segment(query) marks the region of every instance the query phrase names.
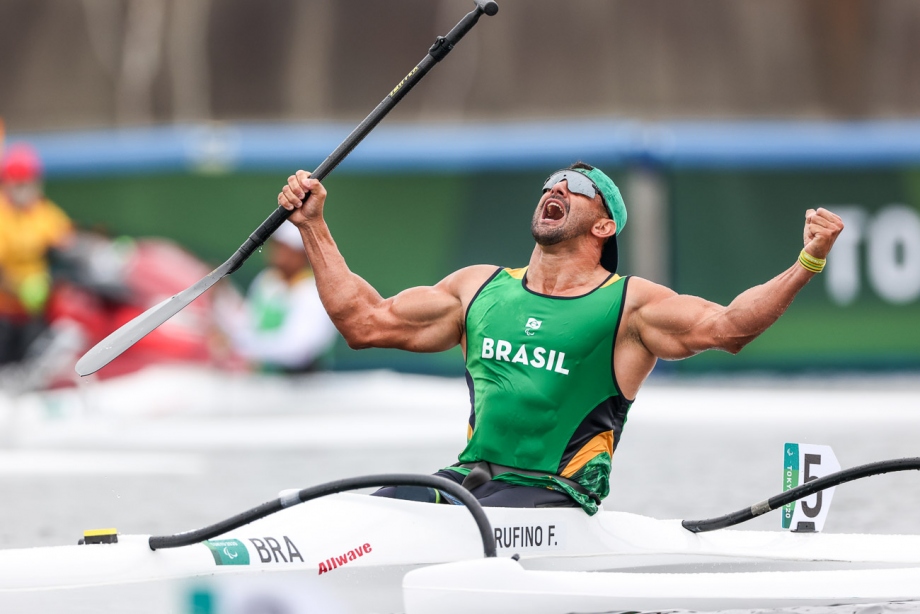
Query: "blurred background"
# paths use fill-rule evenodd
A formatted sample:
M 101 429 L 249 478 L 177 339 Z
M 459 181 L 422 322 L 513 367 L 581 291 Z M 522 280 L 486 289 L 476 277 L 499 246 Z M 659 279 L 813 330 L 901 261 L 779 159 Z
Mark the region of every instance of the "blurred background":
M 458 267 L 483 262 L 519 267 L 532 249 L 527 222 L 546 174 L 580 159 L 602 167 L 621 183 L 631 212 L 620 273 L 637 274 L 722 303 L 782 270 L 796 258 L 804 209 L 825 205 L 842 215 L 848 224 L 825 274 L 807 288 L 789 314 L 740 356 L 708 355 L 662 368 L 683 371 L 822 368 L 899 369 L 920 367 L 920 81 L 920 6 L 910 0 L 820 0 L 737 3 L 726 0 L 681 2 L 505 0 L 500 17 L 473 31 L 330 177 L 329 223 L 352 267 L 388 296 L 411 285 L 431 284 Z M 272 209 L 278 188 L 292 170 L 315 168 L 422 56 L 437 34 L 446 32 L 467 8 L 460 0 L 377 2 L 366 0 L 195 0 L 5 0 L 0 3 L 0 106 L 9 142 L 26 139 L 38 149 L 45 164 L 47 193 L 79 226 L 118 235 L 170 238 L 211 266 L 224 261 Z M 455 375 L 463 372 L 457 357 L 350 351 L 340 343 L 334 351 L 336 368 L 384 367 Z M 263 264 L 258 256 L 231 279 L 242 291 Z
M 687 386 L 687 397 L 728 388 L 719 408 L 746 407 L 766 398 L 782 405 L 801 388 L 819 391 L 798 409 L 821 403 L 821 390 L 834 390 L 831 432 L 812 422 L 803 436 L 828 445 L 838 431 L 852 453 L 837 452 L 843 466 L 910 452 L 920 357 L 920 6 L 915 0 L 694 0 L 501 0 L 499 15 L 482 21 L 329 177 L 328 224 L 351 267 L 387 296 L 409 286 L 432 284 L 459 267 L 479 263 L 524 266 L 533 248 L 528 223 L 546 175 L 579 159 L 603 168 L 622 186 L 630 220 L 620 240 L 620 274 L 635 274 L 722 303 L 792 266 L 801 247 L 804 210 L 823 206 L 843 216 L 846 225 L 825 271 L 806 288 L 781 320 L 737 357 L 714 353 L 659 366 L 650 386 Z M 339 338 L 317 368 L 342 372 L 241 389 L 244 375 L 265 372 L 259 360 L 240 355 L 224 320 L 262 270 L 271 265 L 268 246 L 234 275 L 97 376 L 77 389 L 71 367 L 82 350 L 147 307 L 194 282 L 230 255 L 275 207 L 277 191 L 294 169 L 314 169 L 473 4 L 461 0 L 0 0 L 0 107 L 7 149 L 27 142 L 39 156 L 45 193 L 72 220 L 82 253 L 51 263 L 52 285 L 40 319 L 70 333 L 47 336 L 17 366 L 6 366 L 8 445 L 75 450 L 103 447 L 189 451 L 207 440 L 217 456 L 118 462 L 160 482 L 66 481 L 84 496 L 83 508 L 103 516 L 123 508 L 138 530 L 166 529 L 139 511 L 147 489 L 176 488 L 183 501 L 223 501 L 226 505 L 176 509 L 173 525 L 194 524 L 267 498 L 274 488 L 296 486 L 296 468 L 317 479 L 360 473 L 404 420 L 420 420 L 397 398 L 426 384 L 393 376 L 383 388 L 339 377 L 376 368 L 443 377 L 450 399 L 451 438 L 439 424 L 373 466 L 425 472 L 450 463 L 462 442 L 466 403 L 459 350 L 435 355 L 349 350 Z M 771 494 L 779 487 L 779 450 L 800 415 L 790 412 L 770 435 L 760 426 L 687 439 L 684 421 L 661 420 L 626 446 L 614 505 L 648 513 L 681 514 L 700 487 L 693 474 L 710 465 L 723 437 L 733 437 L 738 456 L 765 445 L 777 455 L 764 460 L 768 485 L 744 491 L 750 466 L 725 464 L 743 494 L 694 513 L 721 513 Z M 170 422 L 191 403 L 210 416 L 259 411 L 339 412 L 365 454 L 332 445 L 308 424 L 276 422 L 271 434 L 243 421 L 231 434 L 226 417 L 208 422 Z M 6 544 L 60 538 L 60 527 L 24 508 L 2 526 L 35 525 L 23 535 L 3 535 Z M 875 393 L 895 386 L 897 414 L 876 439 L 862 430 L 887 408 Z M 85 475 L 108 475 L 107 459 L 68 459 L 58 465 Z M 367 389 L 351 415 L 325 386 Z M 14 476 L 34 476 L 34 459 L 12 455 L 3 470 Z M 4 487 L 26 502 L 40 496 L 35 482 L 10 480 Z M 863 498 L 850 505 L 859 518 L 842 527 L 874 530 Z M 389 420 L 363 421 L 387 394 L 396 397 Z M 173 364 L 175 369 L 137 379 L 144 368 Z M 745 389 L 743 383 L 766 375 L 775 379 Z M 260 449 L 259 456 L 239 456 L 239 449 Z M 113 501 L 127 491 L 136 504 Z M 667 396 L 665 415 L 680 404 Z

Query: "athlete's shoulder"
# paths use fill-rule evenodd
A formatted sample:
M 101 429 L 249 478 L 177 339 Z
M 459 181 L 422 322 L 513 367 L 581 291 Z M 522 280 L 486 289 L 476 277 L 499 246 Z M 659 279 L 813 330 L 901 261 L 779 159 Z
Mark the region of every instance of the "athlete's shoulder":
M 628 276 L 629 283 L 626 295 L 626 306 L 627 310 L 632 310 L 641 309 L 646 306 L 653 304 L 671 297 L 676 296 L 676 292 L 668 287 L 641 277 L 633 276 Z
M 502 267 L 501 272 L 514 279 L 522 280 L 525 275 L 527 271 L 528 267 L 513 268 L 507 267 Z
M 503 268 L 495 265 L 481 264 L 461 268 L 450 275 L 445 279 L 452 279 L 461 283 L 472 283 L 480 285 L 492 277 Z
M 602 289 L 611 287 L 617 285 L 621 288 L 625 287 L 625 285 L 630 276 L 621 276 L 616 273 L 611 273 L 608 278 L 598 287 Z
M 485 283 L 502 268 L 494 265 L 472 265 L 458 270 L 452 273 L 439 282 L 438 286 L 456 296 L 465 304 L 479 289 Z

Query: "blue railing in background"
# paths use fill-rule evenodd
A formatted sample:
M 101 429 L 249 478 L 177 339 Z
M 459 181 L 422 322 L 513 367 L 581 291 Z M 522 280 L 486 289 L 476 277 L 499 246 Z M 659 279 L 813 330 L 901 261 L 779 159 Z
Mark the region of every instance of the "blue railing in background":
M 610 165 L 645 163 L 683 168 L 769 168 L 876 167 L 920 164 L 920 121 L 814 122 L 779 121 L 646 123 L 623 120 L 596 120 L 590 121 L 452 124 L 410 124 L 381 126 L 362 143 L 342 165 L 341 171 L 369 172 L 402 169 L 463 172 L 493 169 L 516 169 L 552 166 L 579 158 Z M 216 124 L 9 135 L 9 141 L 28 140 L 38 148 L 45 161 L 49 178 L 203 170 L 252 170 L 289 169 L 317 165 L 351 131 L 351 124 L 326 123 L 318 124 Z

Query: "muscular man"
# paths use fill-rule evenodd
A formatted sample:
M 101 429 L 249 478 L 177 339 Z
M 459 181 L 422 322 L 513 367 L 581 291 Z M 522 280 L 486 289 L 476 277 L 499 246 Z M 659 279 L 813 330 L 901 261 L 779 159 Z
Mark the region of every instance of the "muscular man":
M 468 428 L 468 443 L 457 464 L 436 473 L 463 484 L 485 505 L 523 507 L 580 506 L 591 515 L 609 491 L 610 463 L 629 408 L 658 359 L 679 360 L 712 348 L 737 353 L 780 317 L 796 295 L 824 265 L 824 260 L 844 225 L 838 216 L 822 208 L 805 212 L 804 247 L 797 262 L 769 281 L 744 292 L 727 306 L 680 294 L 642 278 L 617 276 L 617 235 L 626 223 L 626 209 L 616 184 L 599 169 L 580 163 L 549 176 L 531 222 L 535 245 L 528 266 L 517 270 L 477 264 L 452 273 L 434 286 L 412 288 L 385 299 L 367 282 L 350 271 L 322 217 L 327 190 L 304 170 L 289 178 L 278 198 L 279 205 L 293 211 L 290 220 L 298 227 L 315 275 L 321 299 L 333 322 L 352 348 L 385 347 L 420 352 L 442 351 L 459 344 L 464 352 L 472 407 Z M 425 499 L 418 490 L 389 488 L 376 494 Z M 441 500 L 445 494 L 429 491 L 428 500 Z

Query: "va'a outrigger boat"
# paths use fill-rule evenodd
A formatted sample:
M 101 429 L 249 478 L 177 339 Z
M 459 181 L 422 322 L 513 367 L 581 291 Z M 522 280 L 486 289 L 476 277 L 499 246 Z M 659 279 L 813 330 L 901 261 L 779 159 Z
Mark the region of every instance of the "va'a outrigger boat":
M 0 610 L 4 612 L 135 612 L 215 614 L 237 610 L 225 606 L 250 600 L 287 601 L 287 612 L 525 612 L 542 613 L 631 611 L 676 609 L 709 610 L 920 601 L 920 536 L 821 534 L 814 506 L 806 510 L 812 519 L 787 532 L 720 530 L 784 506 L 784 521 L 795 519 L 794 502 L 823 491 L 826 507 L 834 485 L 880 473 L 920 468 L 920 457 L 868 464 L 812 479 L 758 504 L 718 518 L 701 521 L 658 520 L 634 514 L 603 510 L 591 517 L 576 508 L 515 509 L 482 507 L 463 487 L 441 477 L 409 475 L 368 476 L 283 493 L 276 499 L 210 527 L 170 536 L 117 535 L 114 530 L 88 531 L 79 545 L 0 551 Z M 346 493 L 353 489 L 390 485 L 434 486 L 456 496 L 464 505 L 440 505 Z M 786 475 L 800 473 L 787 464 Z

